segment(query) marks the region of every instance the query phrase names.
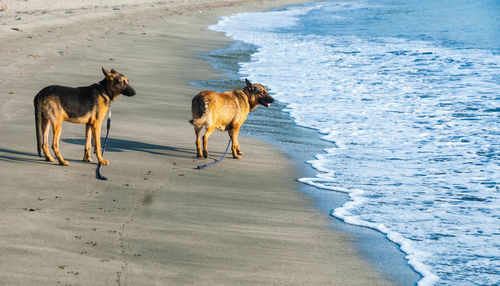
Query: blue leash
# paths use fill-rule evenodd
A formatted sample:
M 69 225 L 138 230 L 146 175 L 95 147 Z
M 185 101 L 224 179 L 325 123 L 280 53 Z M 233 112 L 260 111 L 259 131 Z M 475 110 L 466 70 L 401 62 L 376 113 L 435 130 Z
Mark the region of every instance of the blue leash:
M 226 149 L 225 152 L 222 157 L 218 160 L 211 163 L 206 164 L 201 166 L 198 166 L 197 169 L 202 169 L 206 168 L 211 165 L 221 162 L 225 157 L 228 151 L 230 144 L 231 146 L 232 139 L 230 138 Z
M 101 155 L 103 155 L 108 141 L 110 128 L 111 124 L 111 109 L 109 106 L 109 112 L 107 122 L 107 131 L 105 140 L 104 145 L 102 149 Z M 102 180 L 108 180 L 110 179 L 104 176 L 100 173 L 101 165 L 100 161 L 96 170 L 96 178 Z

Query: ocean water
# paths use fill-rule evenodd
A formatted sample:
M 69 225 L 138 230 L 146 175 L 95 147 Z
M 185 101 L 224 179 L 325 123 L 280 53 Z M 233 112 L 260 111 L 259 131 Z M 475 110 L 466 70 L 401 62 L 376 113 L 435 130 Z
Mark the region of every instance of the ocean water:
M 237 71 L 237 77 L 265 84 L 295 124 L 315 131 L 307 136 L 285 136 L 286 129 L 281 129 L 280 115 L 275 115 L 273 136 L 282 136 L 294 144 L 307 146 L 313 135 L 325 141 L 323 149 L 307 161 L 315 170 L 315 174 L 298 180 L 324 192 L 325 202 L 329 193 L 346 193 L 350 200 L 339 206 L 331 205 L 331 215 L 348 223 L 378 230 L 398 245 L 408 262 L 421 276 L 418 285 L 500 285 L 500 1 L 390 1 L 380 0 L 343 2 L 331 1 L 310 3 L 261 13 L 245 13 L 224 17 L 210 29 L 223 32 L 239 42 L 241 63 L 227 69 Z M 228 89 L 241 85 L 239 81 L 231 79 L 218 83 Z M 224 54 L 213 54 L 220 62 L 224 63 Z M 265 116 L 273 113 L 257 114 L 252 116 Z

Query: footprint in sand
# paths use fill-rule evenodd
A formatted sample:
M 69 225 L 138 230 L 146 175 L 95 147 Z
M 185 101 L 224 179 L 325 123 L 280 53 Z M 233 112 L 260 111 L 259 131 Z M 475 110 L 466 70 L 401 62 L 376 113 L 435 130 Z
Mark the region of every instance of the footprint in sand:
M 97 247 L 97 242 L 90 241 L 85 243 L 88 245 L 90 245 L 95 247 L 96 245 Z

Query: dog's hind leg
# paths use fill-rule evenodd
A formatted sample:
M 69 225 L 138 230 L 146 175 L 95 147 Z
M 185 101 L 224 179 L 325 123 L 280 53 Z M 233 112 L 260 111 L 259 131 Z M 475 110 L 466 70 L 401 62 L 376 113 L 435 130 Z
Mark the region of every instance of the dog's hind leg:
M 45 160 L 49 162 L 53 162 L 55 160 L 54 159 L 50 154 L 48 146 L 49 133 L 50 129 L 50 123 L 46 118 L 42 116 L 41 121 L 42 141 L 42 148 L 43 152 L 45 155 Z
M 83 161 L 88 162 L 92 162 L 91 153 L 91 148 L 92 146 L 91 142 L 92 138 L 92 131 L 91 126 L 88 122 L 86 125 L 85 140 L 85 145 Z
M 196 138 L 195 144 L 196 142 L 197 156 L 198 158 L 202 158 L 203 157 L 201 145 L 200 138 L 201 133 L 203 126 L 200 127 L 196 126 L 194 127 Z
M 207 144 L 208 138 L 215 129 L 215 127 L 211 126 L 206 126 L 206 131 L 203 137 L 203 156 L 204 158 L 208 158 L 208 151 Z
M 59 149 L 59 143 L 60 137 L 62 130 L 62 120 L 57 121 L 53 120 L 55 121 L 52 121 L 53 133 L 53 144 L 52 146 L 54 153 L 58 160 L 60 165 L 67 166 L 69 165 L 69 163 L 63 159 Z

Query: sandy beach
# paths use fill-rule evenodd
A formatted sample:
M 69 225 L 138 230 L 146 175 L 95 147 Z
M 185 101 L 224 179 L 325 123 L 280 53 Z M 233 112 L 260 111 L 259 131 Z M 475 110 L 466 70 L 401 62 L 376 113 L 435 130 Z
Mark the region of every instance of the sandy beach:
M 305 1 L 227 1 L 181 0 L 157 2 L 145 1 L 86 1 L 85 7 L 78 1 L 47 1 L 0 1 L 6 8 L 0 15 L 0 58 L 2 65 L 0 74 L 0 285 L 389 285 L 393 284 L 359 256 L 348 235 L 330 228 L 327 215 L 314 208 L 312 200 L 299 192 L 295 167 L 288 157 L 269 144 L 254 139 L 239 137 L 245 154 L 241 160 L 227 158 L 222 163 L 204 170 L 197 170 L 196 166 L 212 161 L 222 155 L 227 143 L 227 133 L 215 132 L 209 140 L 210 160 L 196 159 L 193 127 L 189 124 L 191 99 L 199 90 L 188 82 L 223 77 L 198 55 L 228 44 L 230 39 L 205 28 L 221 16 L 246 11 L 258 11 Z M 120 97 L 112 104 L 113 120 L 108 147 L 103 157 L 112 163 L 101 170 L 110 181 L 100 181 L 95 178 L 96 163 L 83 163 L 84 125 L 64 123 L 60 150 L 71 166 L 65 167 L 45 161 L 37 156 L 32 98 L 43 87 L 54 84 L 73 86 L 89 85 L 102 79 L 101 67 L 112 68 L 126 75 L 137 92 L 135 97 Z

